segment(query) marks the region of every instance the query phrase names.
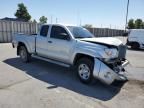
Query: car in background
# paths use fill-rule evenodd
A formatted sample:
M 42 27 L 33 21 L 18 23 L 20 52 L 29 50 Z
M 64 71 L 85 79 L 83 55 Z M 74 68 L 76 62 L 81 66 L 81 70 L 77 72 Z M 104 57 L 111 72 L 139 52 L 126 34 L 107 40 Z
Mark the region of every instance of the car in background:
M 131 30 L 130 31 L 130 32 L 128 36 L 127 43 L 128 46 L 131 46 L 132 49 L 140 49 L 138 48 L 143 49 L 144 49 L 144 29 L 133 29 Z

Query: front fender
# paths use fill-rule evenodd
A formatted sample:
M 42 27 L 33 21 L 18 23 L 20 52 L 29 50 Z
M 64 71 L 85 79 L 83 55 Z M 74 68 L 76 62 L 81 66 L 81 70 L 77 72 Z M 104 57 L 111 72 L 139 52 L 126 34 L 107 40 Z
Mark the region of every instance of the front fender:
M 99 51 L 97 53 L 93 50 L 92 49 L 80 48 L 75 48 L 74 53 L 72 53 L 71 60 L 71 64 L 73 64 L 76 56 L 77 54 L 81 54 L 93 57 L 94 58 L 102 58 L 102 56 L 98 53 Z
M 102 58 L 101 53 L 100 55 L 101 49 L 97 49 L 97 52 L 96 49 L 93 49 L 87 46 L 88 47 L 77 47 L 75 51 L 77 51 L 74 53 L 80 53 L 84 54 L 97 58 Z

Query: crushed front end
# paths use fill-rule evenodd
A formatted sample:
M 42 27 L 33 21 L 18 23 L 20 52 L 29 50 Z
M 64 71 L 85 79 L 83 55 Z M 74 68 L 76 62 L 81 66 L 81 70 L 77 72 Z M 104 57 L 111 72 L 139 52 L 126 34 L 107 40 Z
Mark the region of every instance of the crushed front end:
M 93 76 L 98 79 L 107 84 L 110 84 L 116 80 L 127 80 L 127 79 L 124 73 L 125 71 L 124 67 L 128 65 L 129 64 L 128 60 L 125 59 L 126 53 L 126 46 L 124 45 L 120 45 L 118 48 L 118 53 L 119 51 L 118 58 L 110 59 L 103 59 L 95 58 L 95 63 L 94 67 Z

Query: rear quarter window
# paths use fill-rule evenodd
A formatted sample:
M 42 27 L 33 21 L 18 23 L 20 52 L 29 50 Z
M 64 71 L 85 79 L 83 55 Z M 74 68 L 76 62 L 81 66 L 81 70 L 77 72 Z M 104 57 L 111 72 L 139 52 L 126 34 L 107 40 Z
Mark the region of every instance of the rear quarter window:
M 49 26 L 48 25 L 44 25 L 44 27 L 43 25 L 40 32 L 40 36 L 46 37 L 48 33 Z

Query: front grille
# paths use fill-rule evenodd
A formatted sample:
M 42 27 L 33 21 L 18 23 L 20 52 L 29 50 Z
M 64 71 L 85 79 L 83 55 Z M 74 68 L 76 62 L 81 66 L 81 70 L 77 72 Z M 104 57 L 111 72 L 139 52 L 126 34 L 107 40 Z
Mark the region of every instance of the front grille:
M 119 55 L 118 53 L 118 58 L 122 59 L 126 57 L 126 49 L 127 49 L 126 45 L 122 45 L 122 44 L 118 47 Z

